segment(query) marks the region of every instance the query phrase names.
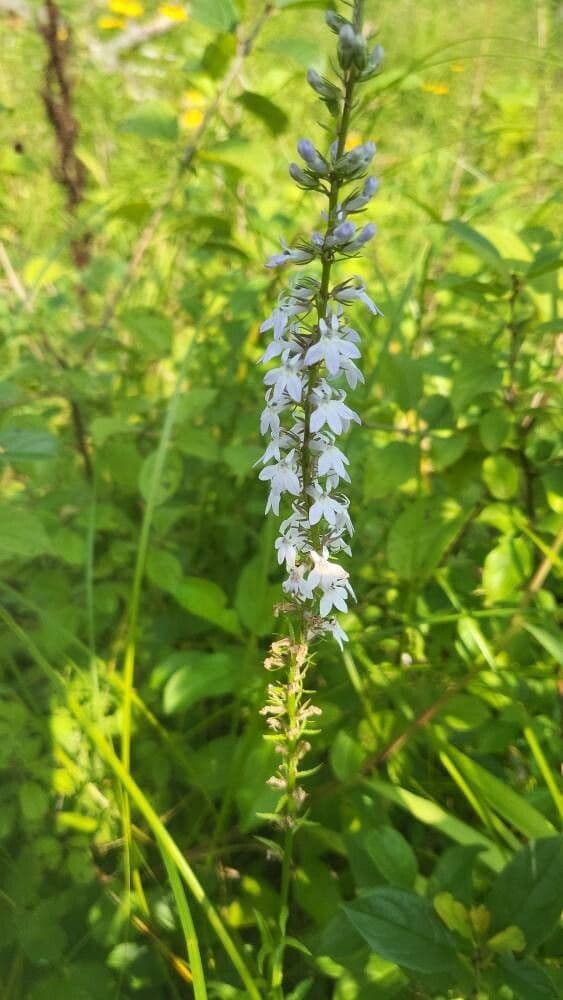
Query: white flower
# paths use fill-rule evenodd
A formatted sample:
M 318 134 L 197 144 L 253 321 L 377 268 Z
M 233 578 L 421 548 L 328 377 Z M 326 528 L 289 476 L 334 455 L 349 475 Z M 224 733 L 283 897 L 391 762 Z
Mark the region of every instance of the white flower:
M 313 432 L 320 430 L 326 423 L 335 434 L 340 434 L 346 429 L 351 421 L 361 422 L 357 413 L 349 408 L 343 401 L 343 398 L 336 398 L 322 401 L 317 404 L 311 416 L 310 427 Z
M 304 360 L 306 365 L 311 365 L 323 361 L 332 376 L 338 375 L 342 358 L 357 358 L 361 356 L 358 348 L 348 340 L 340 336 L 338 317 L 333 314 L 328 325 L 322 318 L 319 322 L 320 337 L 307 351 Z
M 308 577 L 309 583 L 314 587 L 320 587 L 324 592 L 336 585 L 345 585 L 350 576 L 345 569 L 336 563 L 332 562 L 328 559 L 328 550 L 324 548 L 321 556 L 315 551 L 311 551 L 311 556 L 314 566 Z
M 348 637 L 346 633 L 339 624 L 336 619 L 331 619 L 326 622 L 326 631 L 330 632 L 333 637 L 336 641 L 341 649 L 343 648 L 343 643 L 348 641 Z
M 354 363 L 350 358 L 342 358 L 340 364 L 341 371 L 345 376 L 348 383 L 351 389 L 355 389 L 358 383 L 358 382 L 365 383 L 365 379 L 362 372 Z
M 335 499 L 328 493 L 321 491 L 319 495 L 312 505 L 309 511 L 309 520 L 311 525 L 316 525 L 320 520 L 323 516 L 329 525 L 335 525 L 337 517 L 345 511 L 345 507 L 342 502 Z
M 288 578 L 282 585 L 284 592 L 294 595 L 301 599 L 311 599 L 313 594 L 312 588 L 309 582 L 304 578 L 305 568 L 303 565 L 297 565 L 290 568 Z
M 369 310 L 374 315 L 383 315 L 379 308 L 367 294 L 364 284 L 360 279 L 356 279 L 356 285 L 347 285 L 332 291 L 332 297 L 341 303 L 348 303 L 357 300 L 361 301 Z
M 278 307 L 272 313 L 262 324 L 260 328 L 261 333 L 273 329 L 274 340 L 277 341 L 281 339 L 288 323 L 288 315 L 282 308 Z
M 278 564 L 280 565 L 284 562 L 288 571 L 295 566 L 295 563 L 297 555 L 297 547 L 286 535 L 280 535 L 275 542 L 275 548 L 277 551 Z
M 294 460 L 295 453 L 293 449 L 286 457 L 276 464 L 262 469 L 258 476 L 262 480 L 270 480 L 271 491 L 267 502 L 266 513 L 271 509 L 278 515 L 280 497 L 282 493 L 288 492 L 296 496 L 300 494 L 300 483 Z
M 336 473 L 336 476 L 350 483 L 350 478 L 345 468 L 349 461 L 342 451 L 336 445 L 332 444 L 322 450 L 318 460 L 317 469 L 319 475 L 326 475 L 332 472 Z
M 299 358 L 295 359 L 289 359 L 289 352 L 286 352 L 282 360 L 283 362 L 281 366 L 270 371 L 264 376 L 264 384 L 273 386 L 273 401 L 280 401 L 285 391 L 296 402 L 300 402 L 302 394 L 303 383 L 301 375 L 299 373 Z
M 277 436 L 280 431 L 280 418 L 279 414 L 286 408 L 284 404 L 276 404 L 271 401 L 271 393 L 266 393 L 266 406 L 261 415 L 260 422 L 260 430 L 263 436 L 270 430 L 272 434 Z
M 342 612 L 348 611 L 347 604 L 348 594 L 347 589 L 343 586 L 335 585 L 324 592 L 320 602 L 320 613 L 322 617 L 326 617 L 334 606 Z

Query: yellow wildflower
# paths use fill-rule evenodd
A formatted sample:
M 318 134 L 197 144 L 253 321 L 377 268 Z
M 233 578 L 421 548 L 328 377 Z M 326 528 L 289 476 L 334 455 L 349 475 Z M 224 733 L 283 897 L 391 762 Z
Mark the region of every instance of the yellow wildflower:
M 143 5 L 137 0 L 109 0 L 108 6 L 112 13 L 130 18 L 135 18 L 141 16 L 144 11 Z
M 124 28 L 124 22 L 122 18 L 111 16 L 103 16 L 98 19 L 98 27 L 102 30 L 112 30 Z
M 204 116 L 204 112 L 199 108 L 189 108 L 181 112 L 180 117 L 180 123 L 183 128 L 188 129 L 196 129 L 202 123 Z
M 61 25 L 57 30 L 57 37 L 58 41 L 64 42 L 68 40 L 69 36 L 69 32 L 67 27 L 65 25 Z
M 191 88 L 183 92 L 183 103 L 192 107 L 203 107 L 206 103 L 206 98 L 201 92 L 194 88 Z
M 356 146 L 362 143 L 362 138 L 359 133 L 352 131 L 348 134 L 345 145 L 345 151 L 347 152 Z
M 450 89 L 448 85 L 440 83 L 434 82 L 428 82 L 422 84 L 422 90 L 428 93 L 430 93 L 438 96 L 442 96 L 448 94 Z
M 171 20 L 180 22 L 181 21 L 187 20 L 188 16 L 185 6 L 179 3 L 163 3 L 158 8 L 158 13 L 161 15 L 166 17 Z

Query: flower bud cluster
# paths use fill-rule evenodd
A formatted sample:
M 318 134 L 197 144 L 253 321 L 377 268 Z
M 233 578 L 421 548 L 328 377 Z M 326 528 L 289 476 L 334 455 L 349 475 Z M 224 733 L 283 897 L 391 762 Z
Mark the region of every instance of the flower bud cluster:
M 359 228 L 352 217 L 363 211 L 379 187 L 375 178 L 367 175 L 376 147 L 371 141 L 346 149 L 345 128 L 351 106 L 353 88 L 371 64 L 365 40 L 346 19 L 329 13 L 328 24 L 338 35 L 338 55 L 342 73 L 343 91 L 311 71 L 307 78 L 326 104 L 334 99 L 343 109 L 336 140 L 324 154 L 308 139 L 301 139 L 296 149 L 304 165 L 290 164 L 290 175 L 300 187 L 324 193 L 328 198 L 325 229 L 289 248 L 282 241 L 282 251 L 269 258 L 267 267 L 318 262 L 321 274 L 300 274 L 288 283 L 271 315 L 260 328 L 273 336 L 262 357 L 262 363 L 276 362 L 265 374 L 265 408 L 261 416 L 261 433 L 270 437 L 261 461 L 264 467 L 258 476 L 270 485 L 266 511 L 279 515 L 282 500 L 291 506 L 282 522 L 276 544 L 278 562 L 288 571 L 283 588 L 294 608 L 300 610 L 307 640 L 319 634 L 331 634 L 341 646 L 347 637 L 334 616 L 334 610 L 345 612 L 353 592 L 348 573 L 333 557 L 350 553 L 349 541 L 353 533 L 348 501 L 341 484 L 350 482 L 347 458 L 338 440 L 360 416 L 346 403 L 346 386 L 353 390 L 364 379 L 358 364 L 361 358 L 360 336 L 347 320 L 345 308 L 360 301 L 374 317 L 380 313 L 358 276 L 333 284 L 332 265 L 355 256 L 377 232 L 371 223 Z M 357 180 L 362 182 L 342 196 L 342 189 Z
M 261 712 L 266 718 L 270 732 L 266 738 L 273 742 L 279 758 L 279 763 L 267 784 L 281 793 L 275 812 L 266 817 L 285 829 L 295 829 L 299 822 L 298 814 L 306 798 L 305 790 L 298 782 L 313 772 L 301 770 L 300 763 L 311 747 L 307 737 L 316 733 L 311 727 L 313 719 L 321 715 L 321 710 L 312 704 L 304 685 L 309 660 L 307 643 L 293 643 L 287 638 L 274 641 L 264 665 L 269 672 L 281 674 L 279 678 L 268 684 L 268 700 Z

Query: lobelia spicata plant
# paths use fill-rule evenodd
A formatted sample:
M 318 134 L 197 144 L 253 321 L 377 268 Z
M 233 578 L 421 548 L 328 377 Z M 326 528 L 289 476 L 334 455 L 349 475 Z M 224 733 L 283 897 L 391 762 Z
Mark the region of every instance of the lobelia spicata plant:
M 284 565 L 288 575 L 282 586 L 288 599 L 277 608 L 287 616 L 288 635 L 274 642 L 264 667 L 280 677 L 268 685 L 268 702 L 262 710 L 281 761 L 269 783 L 281 793 L 276 812 L 268 816 L 283 832 L 280 927 L 281 941 L 273 960 L 272 988 L 281 989 L 293 841 L 297 828 L 307 820 L 299 814 L 306 795 L 299 781 L 309 773 L 301 769 L 301 761 L 310 748 L 312 718 L 320 713 L 305 687 L 312 640 L 329 635 L 341 646 L 348 638 L 333 612 L 345 612 L 354 594 L 347 570 L 337 561 L 343 553 L 351 556 L 349 541 L 353 533 L 348 501 L 341 484 L 349 482 L 348 459 L 337 441 L 360 416 L 346 404 L 346 386 L 353 390 L 364 379 L 358 364 L 361 358 L 359 334 L 347 323 L 345 307 L 359 300 L 375 318 L 380 312 L 357 276 L 338 281 L 333 272 L 336 263 L 356 257 L 377 232 L 371 222 L 359 228 L 356 221 L 378 189 L 377 179 L 368 174 L 376 146 L 369 141 L 348 149 L 348 135 L 358 87 L 376 74 L 384 54 L 378 44 L 370 52 L 363 28 L 363 1 L 355 0 L 350 19 L 333 12 L 326 13 L 327 24 L 337 37 L 337 84 L 309 69 L 307 80 L 331 114 L 333 141 L 325 154 L 308 139 L 300 140 L 297 149 L 304 166 L 292 162 L 288 172 L 301 189 L 321 194 L 326 200 L 323 230 L 291 247 L 282 243 L 282 251 L 269 258 L 267 266 L 318 264 L 316 273 L 301 273 L 289 281 L 270 317 L 261 325 L 261 332 L 273 332 L 261 361 L 278 363 L 264 374 L 266 405 L 260 420 L 261 433 L 271 438 L 261 459 L 260 479 L 270 483 L 266 511 L 279 516 L 282 505 L 289 509 L 281 524 L 275 546 L 279 563 Z

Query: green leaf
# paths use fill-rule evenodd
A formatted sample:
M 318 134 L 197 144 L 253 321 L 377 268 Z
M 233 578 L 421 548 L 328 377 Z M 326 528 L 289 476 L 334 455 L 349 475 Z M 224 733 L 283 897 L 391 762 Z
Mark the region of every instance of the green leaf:
M 433 900 L 433 905 L 436 912 L 447 928 L 455 931 L 468 940 L 472 940 L 473 934 L 468 910 L 461 901 L 456 900 L 450 892 L 441 892 L 436 895 Z
M 546 972 L 534 961 L 528 958 L 517 960 L 511 955 L 501 955 L 498 960 L 495 977 L 496 983 L 499 989 L 507 986 L 514 991 L 519 1000 L 557 1000 L 561 997 Z
M 341 782 L 345 783 L 357 776 L 365 756 L 365 752 L 359 743 L 355 740 L 344 730 L 339 730 L 330 747 L 330 761 L 332 769 L 335 775 Z
M 428 577 L 439 564 L 443 555 L 456 534 L 462 520 L 457 507 L 449 509 L 429 500 L 414 501 L 392 524 L 387 541 L 387 557 L 390 567 L 404 580 L 419 580 Z
M 297 36 L 280 36 L 269 39 L 263 46 L 263 51 L 285 60 L 291 60 L 304 69 L 307 69 L 317 61 L 319 53 L 318 45 L 311 39 L 299 35 Z
M 437 973 L 447 969 L 455 969 L 457 962 L 455 939 L 442 925 L 437 918 L 430 903 L 416 895 L 397 888 L 380 888 L 364 895 L 354 902 L 343 907 L 345 913 L 352 924 L 373 950 L 386 959 L 408 969 L 425 973 Z
M 183 463 L 180 455 L 176 452 L 170 452 L 167 457 L 156 493 L 154 502 L 156 506 L 163 504 L 174 495 L 181 483 L 183 475 Z M 151 491 L 155 466 L 158 461 L 158 451 L 153 451 L 143 462 L 139 476 L 139 488 L 144 500 L 148 501 Z
M 209 580 L 195 577 L 185 577 L 179 584 L 175 584 L 170 591 L 178 602 L 190 612 L 218 626 L 231 634 L 240 635 L 240 627 L 237 616 L 234 611 L 226 607 L 227 597 L 223 590 L 215 583 Z
M 518 466 L 506 454 L 495 454 L 484 458 L 482 469 L 482 477 L 491 495 L 500 500 L 507 500 L 516 496 L 519 489 L 520 475 Z
M 456 846 L 448 848 L 440 854 L 429 882 L 429 889 L 431 894 L 446 891 L 451 892 L 455 898 L 468 905 L 472 902 L 472 875 L 474 862 L 483 849 L 481 845 Z
M 19 794 L 20 806 L 24 819 L 31 823 L 35 823 L 43 818 L 49 807 L 49 798 L 47 793 L 43 786 L 34 781 L 26 781 L 21 784 L 19 788 Z
M 143 307 L 135 307 L 123 311 L 119 317 L 124 326 L 130 331 L 133 336 L 135 345 L 144 349 L 148 349 L 157 356 L 169 353 L 173 332 L 173 326 L 171 320 L 163 313 L 157 310 Z
M 58 452 L 58 439 L 48 431 L 31 430 L 12 428 L 0 432 L 0 462 L 5 461 L 38 460 L 51 458 Z
M 563 640 L 557 635 L 553 634 L 542 627 L 537 626 L 530 623 L 524 623 L 523 626 L 536 640 L 559 664 L 563 666 Z
M 466 731 L 482 725 L 489 720 L 490 716 L 489 710 L 482 700 L 473 695 L 459 694 L 449 700 L 440 713 L 440 717 L 450 728 L 460 731 Z
M 502 384 L 502 372 L 499 366 L 495 363 L 494 356 L 480 349 L 474 349 L 467 350 L 460 349 L 458 356 L 458 368 L 453 377 L 451 393 L 452 405 L 456 415 L 460 415 L 477 398 L 482 395 L 496 392 Z
M 224 652 L 208 653 L 188 652 L 185 657 L 186 663 L 172 674 L 165 686 L 163 694 L 163 710 L 168 715 L 188 708 L 204 698 L 216 697 L 232 692 L 235 688 L 239 674 L 237 660 L 233 654 Z
M 390 443 L 383 447 L 373 446 L 368 453 L 364 477 L 364 494 L 366 499 L 381 498 L 396 492 L 399 487 L 416 476 L 418 463 L 417 449 L 413 445 L 399 441 Z
M 246 91 L 238 99 L 245 109 L 262 121 L 272 135 L 276 136 L 281 134 L 287 130 L 289 123 L 288 115 L 276 104 L 264 96 L 254 92 Z
M 227 32 L 233 29 L 238 22 L 239 18 L 238 12 L 232 0 L 192 0 L 190 12 L 192 19 L 201 23 L 210 28 L 219 32 Z
M 407 411 L 415 408 L 422 395 L 423 389 L 422 366 L 420 361 L 401 354 L 395 355 L 387 353 L 382 358 L 380 364 L 380 377 L 387 390 L 402 410 Z
M 402 888 L 409 889 L 413 887 L 418 870 L 416 857 L 408 841 L 396 830 L 390 826 L 384 826 L 367 832 L 363 845 L 376 867 L 385 880 L 391 884 Z
M 496 844 L 478 830 L 449 813 L 436 802 L 396 785 L 376 779 L 368 779 L 365 783 L 379 795 L 404 809 L 420 822 L 438 830 L 461 845 L 479 846 L 481 853 L 481 860 L 492 871 L 500 871 L 505 863 L 505 855 Z
M 506 600 L 514 595 L 528 579 L 532 571 L 532 555 L 528 544 L 524 539 L 508 537 L 501 540 L 499 544 L 489 552 L 484 562 L 482 580 L 483 588 L 487 599 L 491 604 Z
M 479 434 L 484 448 L 488 451 L 495 452 L 505 443 L 510 431 L 511 424 L 508 414 L 502 409 L 495 409 L 487 412 L 480 418 L 479 425 Z
M 144 104 L 128 117 L 122 120 L 119 126 L 120 131 L 150 140 L 175 141 L 178 136 L 178 122 L 176 112 L 172 106 L 164 102 L 152 101 Z
M 487 941 L 487 947 L 494 952 L 500 953 L 505 952 L 523 951 L 526 947 L 526 939 L 521 929 L 515 925 L 510 926 L 499 932 Z
M 16 556 L 24 558 L 33 558 L 40 555 L 47 554 L 51 551 L 51 546 L 42 524 L 37 516 L 26 510 L 5 506 L 0 508 L 0 559 Z
M 497 878 L 488 897 L 487 904 L 493 916 L 493 930 L 500 930 L 514 923 L 522 930 L 529 948 L 534 950 L 549 936 L 558 923 L 561 909 L 561 888 L 563 884 L 563 835 L 535 840 L 517 853 Z
M 448 753 L 465 778 L 479 795 L 485 798 L 490 807 L 511 824 L 514 828 L 527 837 L 546 837 L 555 831 L 552 824 L 520 795 L 515 792 L 505 783 L 457 748 L 449 744 Z
M 448 222 L 446 227 L 460 240 L 472 249 L 475 254 L 485 263 L 487 267 L 508 282 L 510 274 L 507 263 L 503 259 L 495 246 L 483 235 L 463 221 L 455 219 Z
M 260 637 L 271 634 L 274 620 L 273 606 L 280 596 L 279 586 L 265 582 L 261 556 L 255 556 L 242 570 L 238 579 L 235 600 L 235 608 L 243 625 L 253 634 Z

